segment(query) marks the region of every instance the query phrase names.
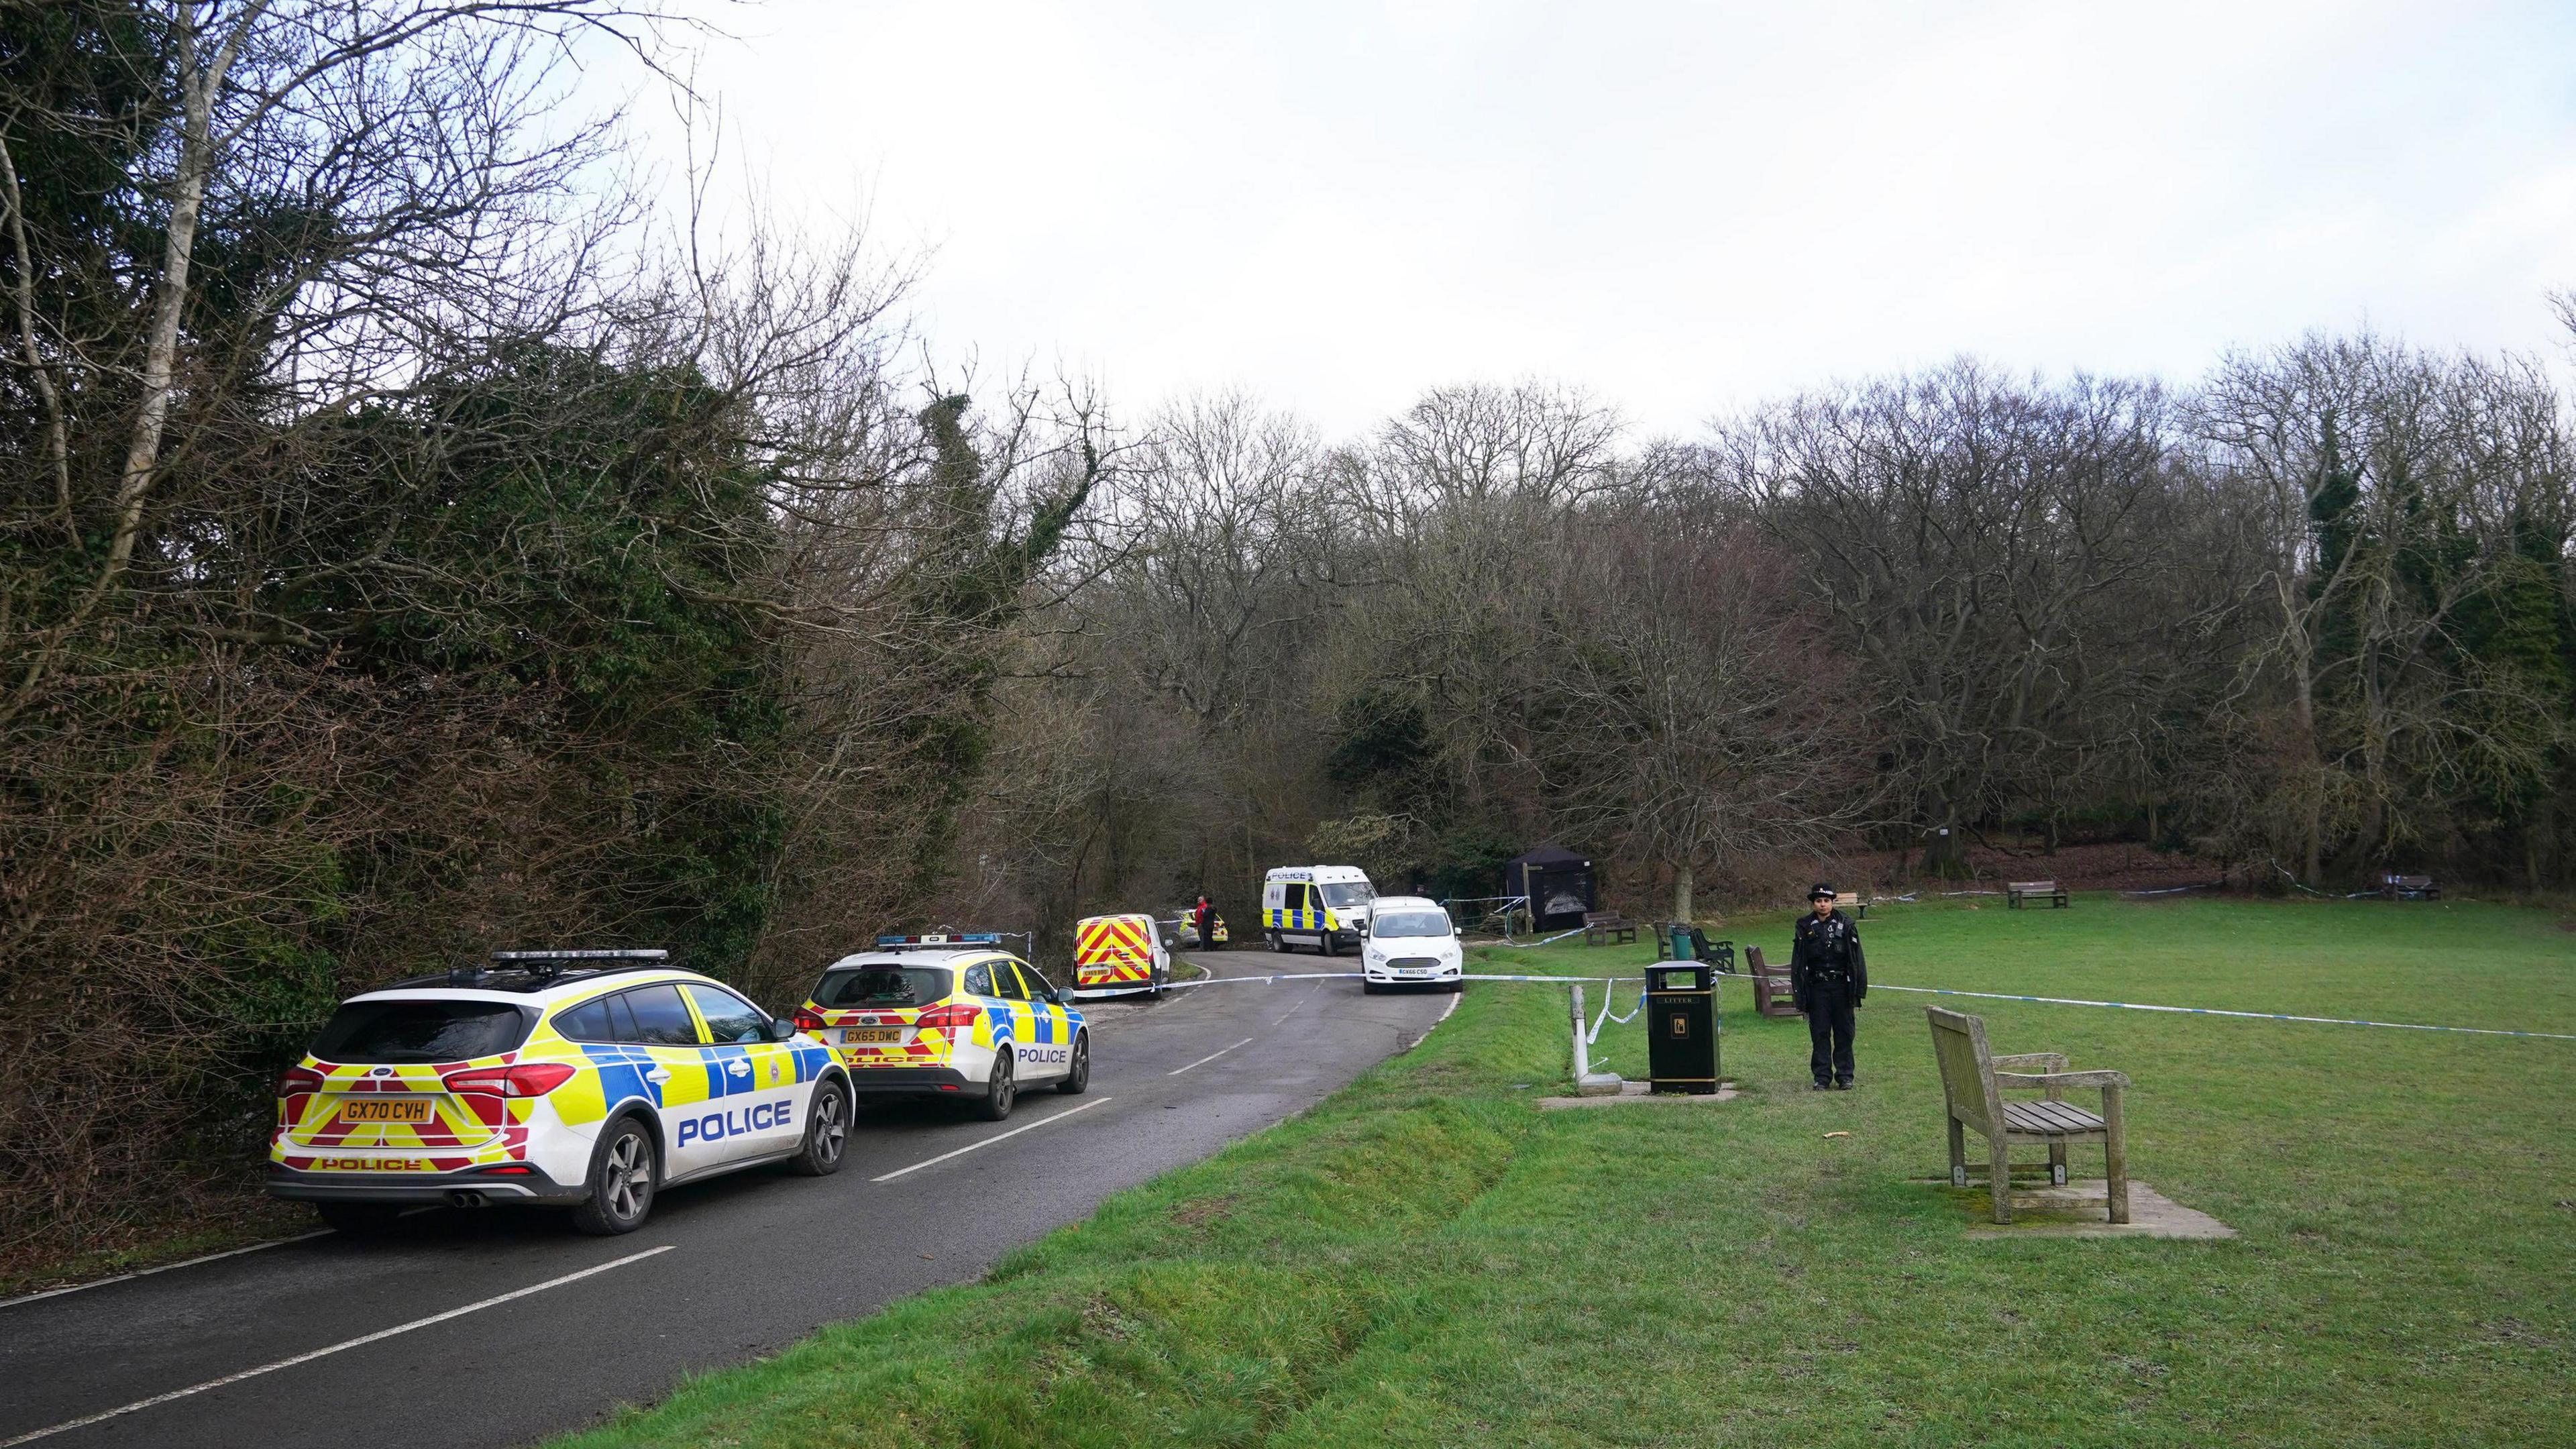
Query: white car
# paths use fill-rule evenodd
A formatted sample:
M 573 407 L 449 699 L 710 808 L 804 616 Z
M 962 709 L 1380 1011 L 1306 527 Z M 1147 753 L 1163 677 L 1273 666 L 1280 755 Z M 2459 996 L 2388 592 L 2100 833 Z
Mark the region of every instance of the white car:
M 315 1203 L 331 1226 L 353 1233 L 386 1229 L 411 1205 L 509 1203 L 567 1208 L 582 1231 L 621 1234 L 642 1224 L 660 1187 L 772 1162 L 818 1177 L 838 1169 L 855 1104 L 846 1071 L 826 1047 L 711 978 L 662 966 L 663 951 L 570 950 L 495 953 L 492 967 L 418 979 L 348 999 L 279 1082 L 267 1182 L 272 1196 Z
M 1375 992 L 1384 986 L 1399 984 L 1444 984 L 1454 992 L 1463 985 L 1463 950 L 1456 927 L 1443 907 L 1430 899 L 1418 897 L 1380 897 L 1374 903 L 1362 943 L 1364 991 Z

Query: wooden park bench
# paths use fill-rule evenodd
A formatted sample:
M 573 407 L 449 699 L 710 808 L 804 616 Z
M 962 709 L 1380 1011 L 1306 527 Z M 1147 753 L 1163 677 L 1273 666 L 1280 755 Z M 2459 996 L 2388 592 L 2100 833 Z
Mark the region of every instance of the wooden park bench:
M 2405 875 L 2390 873 L 2383 875 L 2380 895 L 2389 900 L 2408 899 L 2441 900 L 2441 891 L 2433 878 L 2426 875 Z
M 2048 1149 L 2051 1183 L 2062 1186 L 2067 1180 L 2066 1147 L 2072 1142 L 2101 1142 L 2105 1150 L 2109 1222 L 2122 1225 L 2130 1221 L 2122 1094 L 2130 1079 L 2114 1070 L 2068 1071 L 2066 1056 L 2053 1052 L 1994 1057 L 1990 1051 L 1982 1018 L 1935 1007 L 1926 1007 L 1944 1089 L 1951 1183 L 1968 1187 L 1964 1135 L 1969 1127 L 1987 1138 L 1993 1222 L 2010 1223 L 2009 1147 L 2036 1144 Z M 2063 1101 L 2066 1087 L 2099 1088 L 2103 1108 L 2099 1116 Z M 2002 1090 L 2039 1089 L 2045 1096 L 2040 1102 L 2004 1102 Z
M 2021 909 L 2028 900 L 2044 900 L 2053 908 L 2067 907 L 2070 903 L 2067 888 L 2055 881 L 2008 882 L 2007 888 L 2008 908 Z
M 1857 892 L 1839 892 L 1835 898 L 1836 908 L 1848 910 L 1856 920 L 1865 920 L 1868 904 Z
M 1633 943 L 1637 938 L 1637 925 L 1617 912 L 1585 912 L 1583 931 L 1586 945 L 1595 945 L 1614 942 Z
M 1759 1016 L 1797 1018 L 1805 1015 L 1795 1007 L 1787 969 L 1767 963 L 1760 945 L 1750 945 L 1745 950 L 1746 976 L 1753 989 L 1754 1003 Z

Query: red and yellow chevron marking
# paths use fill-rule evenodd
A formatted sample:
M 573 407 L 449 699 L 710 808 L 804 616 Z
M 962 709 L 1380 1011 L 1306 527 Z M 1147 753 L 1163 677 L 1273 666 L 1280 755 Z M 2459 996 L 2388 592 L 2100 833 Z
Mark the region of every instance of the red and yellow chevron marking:
M 1086 918 L 1077 925 L 1075 948 L 1076 987 L 1091 988 L 1152 981 L 1152 945 L 1154 926 L 1150 918 L 1139 913 Z
M 517 1051 L 490 1058 L 431 1064 L 407 1064 L 380 1078 L 372 1066 L 324 1063 L 307 1055 L 301 1065 L 324 1078 L 321 1092 L 301 1092 L 278 1101 L 271 1161 L 297 1170 L 440 1171 L 525 1159 L 533 1100 L 447 1094 L 442 1078 L 447 1073 L 474 1066 L 506 1066 L 529 1055 Z M 388 1094 L 425 1102 L 426 1121 L 356 1121 L 347 1107 Z

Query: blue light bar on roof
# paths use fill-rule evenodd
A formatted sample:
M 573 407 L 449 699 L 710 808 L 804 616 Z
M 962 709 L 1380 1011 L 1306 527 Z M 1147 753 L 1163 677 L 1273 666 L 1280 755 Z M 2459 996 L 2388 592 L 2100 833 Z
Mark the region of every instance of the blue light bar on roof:
M 1001 938 L 999 933 L 939 933 L 916 935 L 882 935 L 876 939 L 876 946 L 883 947 L 910 945 L 939 945 L 998 944 Z
M 627 949 L 571 948 L 566 949 L 514 950 L 497 950 L 491 953 L 491 960 L 507 962 L 545 962 L 607 960 L 655 961 L 667 959 L 669 951 L 661 949 Z

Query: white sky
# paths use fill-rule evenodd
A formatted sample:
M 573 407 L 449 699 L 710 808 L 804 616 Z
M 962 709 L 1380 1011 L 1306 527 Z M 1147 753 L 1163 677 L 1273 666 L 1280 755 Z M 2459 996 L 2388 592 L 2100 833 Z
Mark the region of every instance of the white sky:
M 1001 0 L 772 0 L 720 18 L 738 38 L 708 48 L 699 82 L 723 104 L 733 173 L 816 213 L 867 214 L 878 243 L 926 262 L 917 318 L 942 355 L 1093 375 L 1131 415 L 1177 391 L 1240 386 L 1348 435 L 1440 383 L 1544 377 L 1583 385 L 1647 429 L 1688 433 L 1712 413 L 1824 380 L 1938 362 L 1964 350 L 2012 367 L 2199 374 L 2222 350 L 2366 323 L 2426 345 L 2561 351 L 2543 294 L 2576 283 L 2576 5 L 2557 3 L 1564 3 L 1005 3 Z

